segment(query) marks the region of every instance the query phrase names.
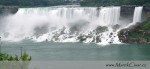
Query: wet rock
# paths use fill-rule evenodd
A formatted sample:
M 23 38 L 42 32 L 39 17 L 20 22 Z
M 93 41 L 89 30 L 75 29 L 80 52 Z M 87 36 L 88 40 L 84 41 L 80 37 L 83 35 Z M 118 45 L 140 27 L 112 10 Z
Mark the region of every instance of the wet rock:
M 43 34 L 45 34 L 49 31 L 48 27 L 49 28 L 48 26 L 50 25 L 46 24 L 44 25 L 38 26 L 34 28 L 34 33 L 35 31 L 34 35 L 39 36 Z
M 97 33 L 95 34 L 98 34 L 109 30 L 108 29 L 106 26 L 99 26 L 95 29 L 97 30 L 93 30 Z
M 86 40 L 86 36 L 82 36 L 84 35 L 77 37 L 80 42 L 82 42 Z
M 121 27 L 119 26 L 121 25 L 117 24 L 112 27 L 114 31 L 115 31 Z
M 146 44 L 147 42 L 147 40 L 143 38 L 140 39 L 140 44 Z
M 101 42 L 100 36 L 96 36 L 96 43 L 97 43 Z
M 71 33 L 72 32 L 73 33 L 79 31 L 81 31 L 85 26 L 89 24 L 89 22 L 84 20 L 76 20 L 78 21 L 70 22 L 69 24 Z

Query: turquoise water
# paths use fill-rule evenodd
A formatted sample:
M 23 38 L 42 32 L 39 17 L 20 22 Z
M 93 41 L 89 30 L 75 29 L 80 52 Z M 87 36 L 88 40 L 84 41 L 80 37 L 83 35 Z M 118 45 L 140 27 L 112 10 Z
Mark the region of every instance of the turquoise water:
M 2 47 L 2 51 L 7 53 L 15 55 L 15 54 L 20 56 L 21 51 L 21 47 L 23 47 L 23 51 L 28 53 L 28 54 L 32 56 L 33 60 L 33 61 L 37 61 L 42 60 L 40 61 L 55 60 L 77 60 L 75 61 L 80 60 L 86 61 L 105 60 L 103 61 L 108 60 L 150 60 L 150 45 L 148 44 L 113 44 L 104 46 L 90 43 L 91 44 L 77 43 L 63 43 L 45 42 L 38 43 L 34 42 L 29 42 L 30 41 L 26 42 L 19 42 L 15 43 L 7 42 L 3 42 Z

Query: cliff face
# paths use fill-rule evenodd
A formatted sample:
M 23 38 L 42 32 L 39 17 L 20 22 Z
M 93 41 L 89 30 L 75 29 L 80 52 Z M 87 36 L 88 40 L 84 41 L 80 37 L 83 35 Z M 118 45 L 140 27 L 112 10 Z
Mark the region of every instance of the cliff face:
M 129 22 L 128 23 L 132 22 L 134 14 L 134 10 L 136 6 L 121 6 L 121 15 L 120 13 L 121 17 L 120 19 L 125 20 L 125 22 Z M 148 17 L 149 19 L 150 16 L 150 7 L 148 7 L 144 6 L 143 9 L 142 17 L 142 21 L 146 21 Z
M 133 28 L 128 28 L 120 31 L 118 34 L 120 41 L 122 41 L 124 43 L 130 43 L 133 44 L 131 43 L 136 44 L 134 43 L 139 44 L 150 44 L 150 30 L 145 30 L 144 27 L 145 24 L 149 23 L 148 20 L 149 22 L 150 14 L 150 7 L 143 7 L 142 16 L 142 23 L 138 23 L 135 25 L 131 27 Z M 128 19 L 130 23 L 131 21 L 132 23 L 134 12 L 135 6 L 122 6 L 121 9 L 121 16 L 122 20 L 124 17 L 124 19 Z
M 150 18 L 150 7 L 144 7 L 143 10 L 143 18 L 144 16 L 146 21 L 147 18 Z
M 135 6 L 121 6 L 121 10 L 120 15 L 121 17 L 120 18 L 122 22 L 131 23 L 133 20 L 134 12 Z
M 0 14 L 14 14 L 18 11 L 18 7 L 12 6 L 0 6 Z

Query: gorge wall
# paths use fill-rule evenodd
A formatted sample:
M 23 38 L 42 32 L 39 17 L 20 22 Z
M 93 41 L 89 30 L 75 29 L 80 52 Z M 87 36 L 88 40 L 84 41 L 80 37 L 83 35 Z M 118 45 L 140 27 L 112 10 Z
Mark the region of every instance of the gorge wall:
M 14 14 L 18 11 L 18 7 L 14 6 L 0 6 L 0 15 L 3 14 Z
M 132 22 L 135 8 L 137 6 L 121 6 L 121 14 L 119 15 L 121 15 L 120 19 L 124 20 L 125 18 L 127 22 Z M 146 19 L 150 17 L 150 7 L 143 6 L 145 7 L 143 7 L 142 16 L 142 22 L 148 20 Z

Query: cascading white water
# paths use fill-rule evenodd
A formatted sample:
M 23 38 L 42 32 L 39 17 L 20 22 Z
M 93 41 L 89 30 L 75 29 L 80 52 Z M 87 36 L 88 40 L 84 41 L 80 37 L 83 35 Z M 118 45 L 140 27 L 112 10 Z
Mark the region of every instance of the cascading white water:
M 124 28 L 127 28 L 132 26 L 136 24 L 137 23 L 142 21 L 141 16 L 142 18 L 142 13 L 143 7 L 135 7 L 133 19 L 133 22 L 128 24 L 127 26 L 124 26 Z
M 133 19 L 133 23 L 140 22 L 141 22 L 142 11 L 143 7 L 135 7 L 134 15 Z
M 5 26 L 3 26 L 3 32 L 1 33 L 0 34 L 3 38 L 3 40 L 18 41 L 25 39 L 31 39 L 37 41 L 43 41 L 48 40 L 46 41 L 65 42 L 77 42 L 81 41 L 87 43 L 91 42 L 103 44 L 114 43 L 120 43 L 117 33 L 113 28 L 115 25 L 119 25 L 120 11 L 120 7 L 102 7 L 98 8 L 94 7 L 48 7 L 44 8 L 20 8 L 18 12 L 14 15 L 7 16 L 4 20 L 5 24 Z M 136 19 L 138 20 L 141 16 L 141 14 L 138 12 L 137 12 L 133 15 L 138 15 L 139 18 Z M 135 11 L 140 11 L 139 9 Z

